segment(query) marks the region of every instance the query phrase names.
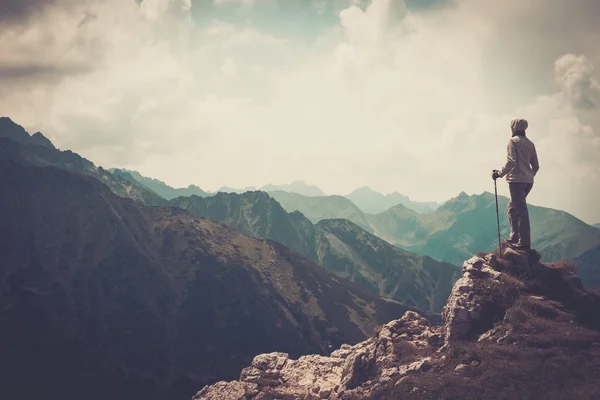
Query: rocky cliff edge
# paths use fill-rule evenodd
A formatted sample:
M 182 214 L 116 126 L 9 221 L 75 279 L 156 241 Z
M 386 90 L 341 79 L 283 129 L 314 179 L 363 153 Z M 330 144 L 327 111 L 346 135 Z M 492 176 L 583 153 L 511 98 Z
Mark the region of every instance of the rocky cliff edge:
M 405 313 L 403 317 L 381 326 L 371 338 L 354 346 L 344 345 L 327 356 L 307 355 L 293 361 L 284 352 L 256 355 L 251 365 L 242 371 L 239 381 L 221 382 L 205 387 L 194 396 L 192 400 L 300 400 L 321 399 L 340 400 L 413 398 L 418 399 L 474 399 L 484 398 L 505 399 L 514 398 L 575 399 L 600 398 L 600 295 L 585 291 L 572 266 L 567 263 L 543 264 L 536 253 L 526 256 L 509 250 L 500 257 L 496 254 L 479 254 L 464 262 L 462 277 L 456 282 L 443 312 L 443 325 L 431 326 L 426 319 L 411 311 Z

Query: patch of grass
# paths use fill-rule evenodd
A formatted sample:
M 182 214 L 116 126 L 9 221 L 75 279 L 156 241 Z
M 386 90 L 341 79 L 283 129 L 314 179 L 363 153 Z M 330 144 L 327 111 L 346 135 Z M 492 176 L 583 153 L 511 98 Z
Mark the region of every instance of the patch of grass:
M 395 386 L 386 398 L 458 400 L 473 399 L 546 399 L 553 400 L 574 399 L 591 399 L 600 394 L 600 351 L 587 349 L 539 348 L 523 343 L 504 345 L 489 343 L 468 342 L 452 345 L 448 351 L 446 361 L 428 372 L 411 376 L 410 384 Z M 469 366 L 458 373 L 454 370 L 459 363 Z

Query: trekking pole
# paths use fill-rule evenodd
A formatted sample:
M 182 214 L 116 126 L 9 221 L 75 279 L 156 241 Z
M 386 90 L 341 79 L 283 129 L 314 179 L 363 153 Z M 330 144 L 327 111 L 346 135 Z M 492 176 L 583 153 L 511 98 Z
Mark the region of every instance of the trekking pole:
M 495 194 L 496 207 L 497 221 L 498 234 L 499 252 L 499 256 L 502 257 L 502 253 L 501 238 L 500 231 L 499 214 L 498 203 L 497 184 L 497 180 L 495 179 L 494 178 Z

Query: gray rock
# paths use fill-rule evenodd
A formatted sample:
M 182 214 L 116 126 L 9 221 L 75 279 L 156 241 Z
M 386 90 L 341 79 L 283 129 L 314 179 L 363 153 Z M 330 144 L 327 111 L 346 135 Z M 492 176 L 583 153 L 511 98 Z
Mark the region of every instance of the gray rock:
M 447 342 L 467 339 L 471 334 L 473 327 L 481 316 L 482 307 L 481 288 L 489 288 L 495 285 L 499 285 L 500 272 L 496 271 L 482 258 L 475 256 L 465 262 L 463 266 L 463 276 L 456 282 L 446 305 L 443 311 L 443 316 L 445 323 L 445 338 Z
M 460 372 L 466 369 L 467 367 L 468 369 L 468 365 L 464 364 L 458 364 L 455 368 L 454 372 Z

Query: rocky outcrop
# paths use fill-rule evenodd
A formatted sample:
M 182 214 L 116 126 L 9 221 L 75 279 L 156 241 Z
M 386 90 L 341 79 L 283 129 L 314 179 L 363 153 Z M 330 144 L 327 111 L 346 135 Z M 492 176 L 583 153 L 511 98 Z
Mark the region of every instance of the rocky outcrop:
M 441 327 L 432 328 L 426 320 L 414 312 L 407 312 L 402 318 L 383 325 L 375 336 L 354 346 L 345 345 L 328 356 L 308 355 L 292 361 L 285 353 L 263 354 L 255 357 L 251 365 L 242 371 L 239 382 L 221 383 L 203 389 L 193 399 L 226 400 L 238 400 L 246 398 L 265 399 L 269 398 L 286 399 L 361 399 L 380 391 L 390 384 L 405 376 L 427 370 L 431 365 L 432 357 L 424 357 L 417 359 L 413 357 L 418 351 L 431 350 L 443 343 Z
M 497 266 L 497 261 L 494 255 L 489 255 L 484 258 L 475 256 L 464 263 L 463 270 L 463 275 L 455 284 L 443 312 L 445 337 L 446 343 L 450 341 L 467 339 L 481 332 L 496 317 L 500 317 L 500 313 L 504 311 L 507 306 L 502 299 L 489 296 L 490 292 L 495 290 L 501 286 L 501 273 L 493 269 L 492 265 Z
M 561 398 L 561 393 L 570 393 L 569 398 L 587 398 L 595 389 L 593 371 L 600 370 L 600 362 L 593 358 L 600 355 L 600 326 L 594 325 L 600 315 L 600 298 L 584 291 L 579 280 L 569 268 L 542 264 L 535 253 L 528 256 L 508 250 L 500 258 L 492 254 L 475 256 L 464 263 L 462 276 L 455 284 L 444 309 L 442 325 L 433 326 L 415 312 L 406 312 L 403 317 L 381 326 L 373 337 L 354 346 L 344 345 L 327 356 L 310 355 L 294 360 L 284 353 L 263 354 L 255 357 L 251 365 L 242 371 L 239 381 L 219 383 L 202 389 L 193 400 L 225 400 L 280 399 L 293 400 L 320 399 L 341 400 L 413 398 L 518 398 L 528 398 L 528 390 L 545 398 L 543 389 L 527 386 L 534 379 L 548 379 L 549 375 L 561 385 L 558 397 L 552 391 L 552 398 Z M 574 360 L 578 359 L 570 343 L 585 344 L 582 351 L 593 366 L 572 365 L 587 382 L 573 395 L 573 389 L 582 383 L 570 376 L 557 377 L 547 362 L 544 370 L 537 364 L 542 356 L 534 339 L 546 341 L 544 345 L 552 348 L 551 355 L 565 350 Z M 502 376 L 505 367 L 512 374 L 523 374 L 518 378 Z M 558 340 L 555 335 L 565 329 L 565 338 Z M 505 385 L 506 379 L 513 379 L 509 385 Z

